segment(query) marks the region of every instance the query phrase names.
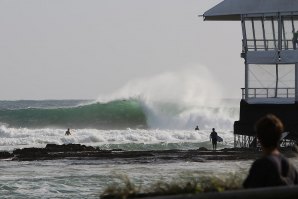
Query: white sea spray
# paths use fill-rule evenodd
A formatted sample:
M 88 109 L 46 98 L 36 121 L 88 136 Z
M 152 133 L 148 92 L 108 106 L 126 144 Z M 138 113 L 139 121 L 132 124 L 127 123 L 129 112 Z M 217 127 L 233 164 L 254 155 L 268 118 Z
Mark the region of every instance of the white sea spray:
M 150 128 L 167 129 L 192 129 L 195 125 L 199 125 L 203 129 L 219 128 L 222 129 L 233 129 L 233 122 L 238 119 L 239 112 L 238 103 L 231 106 L 231 103 L 228 104 L 222 100 L 223 90 L 205 66 L 198 66 L 171 72 L 162 73 L 153 77 L 140 78 L 132 80 L 114 92 L 97 97 L 99 102 L 107 102 L 122 99 L 138 99 L 142 106 L 147 119 L 147 123 Z

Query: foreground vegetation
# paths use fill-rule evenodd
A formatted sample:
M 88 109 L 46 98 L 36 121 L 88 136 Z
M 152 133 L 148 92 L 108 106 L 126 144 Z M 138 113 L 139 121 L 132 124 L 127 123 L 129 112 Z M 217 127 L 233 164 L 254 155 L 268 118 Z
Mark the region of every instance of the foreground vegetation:
M 193 194 L 211 192 L 221 192 L 229 190 L 236 190 L 242 188 L 243 177 L 242 175 L 230 174 L 225 176 L 206 176 L 208 175 L 197 177 L 192 176 L 184 177 L 178 176 L 178 177 L 167 182 L 161 180 L 143 188 L 142 184 L 133 182 L 128 176 L 124 175 L 118 175 L 116 180 L 106 188 L 103 192 L 100 197 L 103 199 L 117 198 L 121 199 L 138 197 L 157 196 L 167 195 L 186 194 Z

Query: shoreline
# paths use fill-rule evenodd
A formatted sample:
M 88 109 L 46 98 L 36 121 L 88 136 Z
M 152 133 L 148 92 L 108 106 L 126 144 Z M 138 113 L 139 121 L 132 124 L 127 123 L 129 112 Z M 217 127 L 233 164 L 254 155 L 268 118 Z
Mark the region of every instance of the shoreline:
M 87 146 L 79 144 L 67 144 L 65 145 L 47 144 L 45 148 L 30 148 L 16 149 L 12 152 L 4 151 L 0 151 L 0 160 L 23 161 L 33 161 L 65 159 L 79 159 L 112 160 L 128 160 L 136 163 L 150 163 L 169 162 L 178 161 L 201 162 L 212 160 L 216 161 L 219 160 L 252 160 L 261 156 L 261 152 L 259 149 L 239 148 L 226 148 L 214 151 L 213 150 L 209 150 L 203 147 L 195 150 L 158 150 L 136 151 L 128 151 L 116 149 L 114 150 L 103 150 L 91 146 Z M 297 157 L 298 153 L 296 148 L 291 147 L 287 148 L 281 148 L 281 152 L 287 157 L 290 158 Z

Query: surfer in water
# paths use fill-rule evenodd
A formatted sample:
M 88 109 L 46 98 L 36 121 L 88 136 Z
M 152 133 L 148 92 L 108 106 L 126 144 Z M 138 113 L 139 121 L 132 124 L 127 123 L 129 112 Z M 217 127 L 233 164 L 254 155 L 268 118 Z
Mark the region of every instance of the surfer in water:
M 69 127 L 65 133 L 65 135 L 68 135 L 66 136 L 71 135 Z
M 212 131 L 210 135 L 210 141 L 212 141 L 213 149 L 214 150 L 216 150 L 217 146 L 217 140 L 218 142 L 217 136 L 218 138 L 217 131 L 216 133 L 215 128 L 212 128 Z
M 199 127 L 197 126 L 196 125 L 195 130 L 199 130 Z

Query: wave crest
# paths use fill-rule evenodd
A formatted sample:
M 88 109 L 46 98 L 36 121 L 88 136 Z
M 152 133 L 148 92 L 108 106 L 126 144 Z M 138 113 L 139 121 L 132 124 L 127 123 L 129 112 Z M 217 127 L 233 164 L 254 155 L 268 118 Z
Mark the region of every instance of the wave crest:
M 31 128 L 44 128 L 48 127 L 53 128 L 93 128 L 102 129 L 146 128 L 146 119 L 139 103 L 135 100 L 120 100 L 107 103 L 97 103 L 75 107 L 63 108 L 54 108 L 50 109 L 40 108 L 33 108 L 9 110 L 0 110 L 0 122 L 5 123 L 12 127 Z

